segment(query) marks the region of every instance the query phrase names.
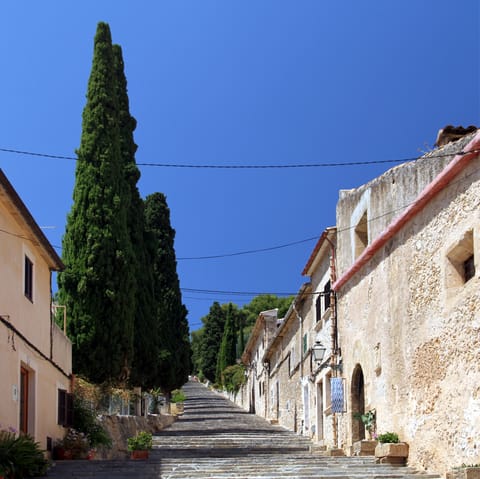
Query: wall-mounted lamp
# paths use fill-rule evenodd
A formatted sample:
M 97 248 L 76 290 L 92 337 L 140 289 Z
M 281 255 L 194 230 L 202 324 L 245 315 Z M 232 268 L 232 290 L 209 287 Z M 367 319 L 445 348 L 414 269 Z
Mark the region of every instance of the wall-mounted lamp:
M 316 341 L 316 343 L 312 346 L 311 351 L 313 360 L 317 363 L 318 369 L 329 368 L 336 370 L 342 371 L 342 363 L 337 364 L 333 364 L 330 362 L 324 362 L 325 357 L 325 353 L 327 349 L 320 341 Z
M 327 348 L 325 346 L 324 347 L 320 341 L 316 341 L 314 345 L 313 345 L 311 349 L 313 358 L 315 362 L 320 363 L 322 363 L 324 358 L 325 353 Z

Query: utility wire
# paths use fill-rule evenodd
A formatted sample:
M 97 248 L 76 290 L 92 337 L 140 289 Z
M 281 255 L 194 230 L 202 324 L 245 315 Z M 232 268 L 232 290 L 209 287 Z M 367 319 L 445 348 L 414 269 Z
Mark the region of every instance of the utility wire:
M 209 169 L 282 169 L 305 168 L 334 167 L 351 166 L 375 164 L 390 163 L 403 163 L 417 160 L 426 155 L 420 155 L 422 156 L 399 159 L 363 161 L 353 162 L 317 163 L 263 165 L 231 165 L 209 164 L 201 164 L 197 165 L 193 164 L 164 163 L 142 162 L 136 162 L 137 166 L 172 168 Z M 9 153 L 27 156 L 33 156 L 54 159 L 60 159 L 78 161 L 77 157 L 41 153 L 14 149 L 0 148 L 1 152 Z M 463 151 L 448 153 L 427 154 L 429 158 L 438 158 L 456 155 L 462 155 L 473 152 L 478 152 L 479 150 L 472 150 L 468 152 Z
M 185 288 L 179 288 L 183 291 L 190 293 L 213 294 L 233 296 L 248 296 L 269 295 L 273 295 L 283 297 L 294 296 L 298 294 L 298 292 L 293 293 L 291 292 L 278 292 L 238 291 L 212 290 L 205 289 Z M 329 291 L 322 291 L 318 292 L 303 293 L 306 295 L 312 295 L 310 296 L 318 295 L 323 296 L 332 294 Z

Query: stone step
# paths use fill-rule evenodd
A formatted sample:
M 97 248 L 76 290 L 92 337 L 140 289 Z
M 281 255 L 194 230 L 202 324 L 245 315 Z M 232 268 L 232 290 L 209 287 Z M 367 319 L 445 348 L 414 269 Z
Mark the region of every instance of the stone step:
M 185 388 L 187 397 L 184 414 L 173 425 L 154 436 L 154 447 L 147 461 L 60 461 L 49 473 L 48 477 L 54 479 L 125 479 L 129 478 L 154 479 L 438 479 L 439 475 L 427 474 L 417 474 L 413 468 L 375 464 L 374 458 L 366 456 L 346 457 L 328 456 L 306 437 L 295 434 L 254 415 L 248 414 L 228 401 L 196 383 L 189 383 Z

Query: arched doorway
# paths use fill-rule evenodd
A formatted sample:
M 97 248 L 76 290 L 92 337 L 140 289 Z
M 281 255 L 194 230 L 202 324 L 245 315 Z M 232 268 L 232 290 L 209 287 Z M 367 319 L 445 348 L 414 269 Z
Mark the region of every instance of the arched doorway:
M 361 420 L 355 419 L 356 414 L 365 414 L 364 375 L 361 366 L 357 364 L 354 369 L 352 376 L 351 387 L 351 409 L 352 415 L 351 419 L 352 429 L 352 443 L 365 439 L 365 428 Z

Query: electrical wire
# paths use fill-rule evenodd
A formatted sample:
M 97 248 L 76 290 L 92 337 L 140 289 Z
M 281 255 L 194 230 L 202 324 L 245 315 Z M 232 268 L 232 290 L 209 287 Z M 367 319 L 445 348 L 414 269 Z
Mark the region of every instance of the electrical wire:
M 399 159 L 363 161 L 353 162 L 317 163 L 260 165 L 259 164 L 243 165 L 198 164 L 200 165 L 190 164 L 168 163 L 136 162 L 137 166 L 152 167 L 174 168 L 193 169 L 280 169 L 311 168 L 336 167 L 391 163 L 401 163 L 415 161 L 426 155 L 420 155 L 422 156 Z M 9 153 L 27 156 L 43 157 L 45 158 L 78 161 L 78 157 L 41 153 L 22 150 L 4 148 L 0 148 L 1 152 Z M 464 155 L 468 153 L 480 151 L 479 149 L 466 152 L 462 151 L 450 153 L 445 153 L 427 154 L 429 158 L 438 158 L 456 155 Z

